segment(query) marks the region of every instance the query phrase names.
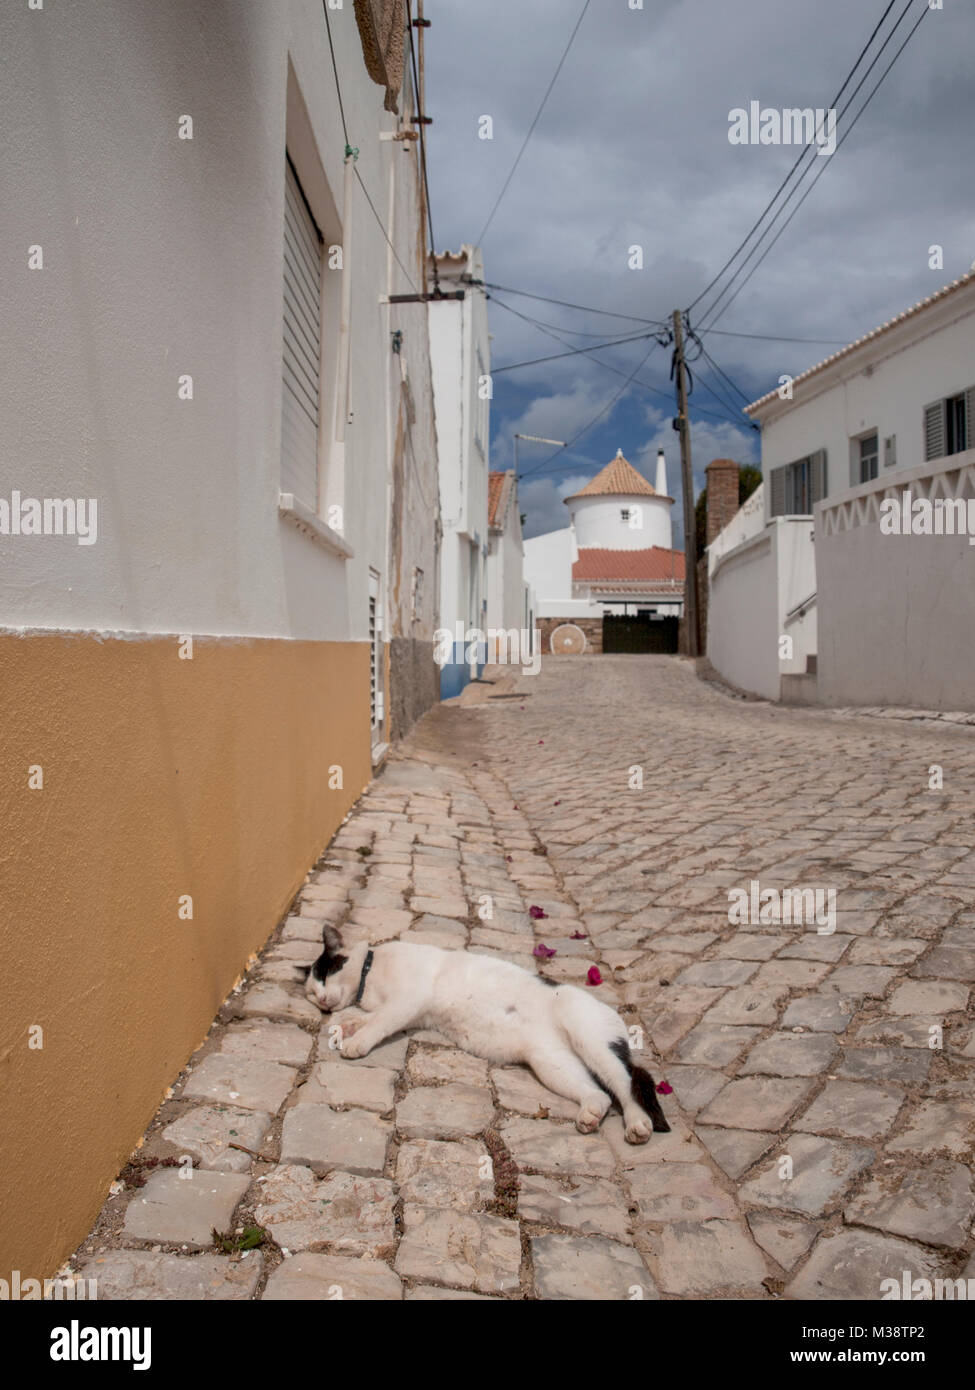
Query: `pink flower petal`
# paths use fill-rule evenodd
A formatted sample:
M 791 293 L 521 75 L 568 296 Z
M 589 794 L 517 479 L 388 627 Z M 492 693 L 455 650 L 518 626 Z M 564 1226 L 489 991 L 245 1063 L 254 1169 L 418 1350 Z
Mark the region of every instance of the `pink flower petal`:
M 601 974 L 597 966 L 591 966 L 587 974 L 587 984 L 591 986 L 598 986 L 603 982 Z
M 673 1090 L 672 1086 L 665 1081 L 662 1081 L 656 1085 L 656 1091 L 661 1094 L 667 1095 L 672 1094 Z
M 533 955 L 540 958 L 547 959 L 555 956 L 557 950 L 549 948 L 542 943 L 538 943 L 534 949 Z
M 581 932 L 573 932 L 570 939 L 579 940 L 587 939 L 586 934 Z
M 548 918 L 548 914 L 540 907 L 536 905 L 532 905 L 529 909 L 529 915 L 532 920 L 540 920 Z

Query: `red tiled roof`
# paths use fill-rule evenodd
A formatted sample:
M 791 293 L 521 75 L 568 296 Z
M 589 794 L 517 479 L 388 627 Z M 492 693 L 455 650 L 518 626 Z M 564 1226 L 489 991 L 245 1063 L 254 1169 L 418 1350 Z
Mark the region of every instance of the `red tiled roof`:
M 579 497 L 607 495 L 640 496 L 657 496 L 654 487 L 618 452 L 617 456 L 613 459 L 592 479 L 583 488 L 565 500 L 569 501 Z
M 616 550 L 593 547 L 579 549 L 579 558 L 573 564 L 572 575 L 573 581 L 657 581 L 675 579 L 681 581 L 685 578 L 684 553 L 659 547 L 636 550 Z
M 502 471 L 491 471 L 488 476 L 488 525 L 493 526 L 497 524 L 497 515 L 504 488 L 506 473 Z

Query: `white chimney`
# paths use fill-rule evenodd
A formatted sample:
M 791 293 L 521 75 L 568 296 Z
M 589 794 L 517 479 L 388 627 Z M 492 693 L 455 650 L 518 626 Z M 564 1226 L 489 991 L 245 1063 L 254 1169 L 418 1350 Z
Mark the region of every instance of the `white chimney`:
M 662 448 L 658 449 L 657 461 L 655 491 L 659 496 L 667 496 L 666 462 L 664 452 Z

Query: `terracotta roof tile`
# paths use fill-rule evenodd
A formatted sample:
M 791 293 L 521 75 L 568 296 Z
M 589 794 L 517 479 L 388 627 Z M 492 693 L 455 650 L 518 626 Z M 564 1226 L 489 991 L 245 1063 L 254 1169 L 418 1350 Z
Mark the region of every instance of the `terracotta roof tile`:
M 587 497 L 604 495 L 653 496 L 657 495 L 653 486 L 618 452 L 617 456 L 613 459 L 592 479 L 582 489 L 565 500 L 569 501 L 579 497 Z
M 573 564 L 572 575 L 573 581 L 620 581 L 637 582 L 642 581 L 683 580 L 685 576 L 684 553 L 659 547 L 636 550 L 617 550 L 590 547 L 579 549 L 579 557 Z
M 488 473 L 488 527 L 503 527 L 506 514 L 515 484 L 515 475 L 513 470 L 493 471 Z
M 505 473 L 500 471 L 496 472 L 492 471 L 488 476 L 488 523 L 492 526 L 496 524 L 497 513 L 504 487 Z

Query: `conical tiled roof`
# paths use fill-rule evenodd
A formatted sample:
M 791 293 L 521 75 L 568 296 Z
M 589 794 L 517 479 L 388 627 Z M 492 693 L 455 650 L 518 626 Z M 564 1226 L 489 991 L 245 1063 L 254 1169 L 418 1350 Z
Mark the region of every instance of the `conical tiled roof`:
M 611 495 L 638 496 L 657 496 L 655 489 L 623 456 L 619 449 L 617 455 L 592 479 L 581 490 L 565 500 L 570 501 L 576 498 Z

